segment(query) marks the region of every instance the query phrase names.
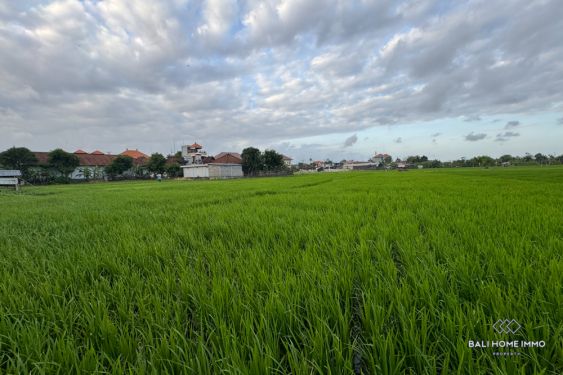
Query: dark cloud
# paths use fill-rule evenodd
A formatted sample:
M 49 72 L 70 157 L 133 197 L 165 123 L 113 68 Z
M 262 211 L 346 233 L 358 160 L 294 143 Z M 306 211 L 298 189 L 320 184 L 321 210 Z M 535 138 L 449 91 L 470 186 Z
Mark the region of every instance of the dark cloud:
M 506 123 L 505 128 L 505 129 L 509 129 L 514 128 L 520 126 L 520 122 L 518 121 L 510 121 Z
M 399 137 L 393 140 L 395 141 L 393 142 L 398 143 L 402 143 L 403 139 L 402 141 L 402 137 Z
M 442 135 L 442 133 L 438 132 L 435 133 L 431 135 L 433 138 L 440 137 L 438 136 Z
M 516 132 L 508 131 L 506 132 L 497 134 L 495 141 L 500 142 L 508 141 L 511 138 L 520 136 L 520 134 Z
M 557 121 L 558 126 L 559 125 L 563 125 L 563 116 L 561 119 L 560 117 Z
M 347 138 L 344 142 L 344 147 L 349 147 L 355 144 L 358 140 L 358 138 L 356 134 L 353 135 Z
M 476 134 L 473 132 L 472 132 L 465 136 L 465 140 L 473 142 L 482 140 L 486 138 L 488 136 L 484 133 L 480 133 Z

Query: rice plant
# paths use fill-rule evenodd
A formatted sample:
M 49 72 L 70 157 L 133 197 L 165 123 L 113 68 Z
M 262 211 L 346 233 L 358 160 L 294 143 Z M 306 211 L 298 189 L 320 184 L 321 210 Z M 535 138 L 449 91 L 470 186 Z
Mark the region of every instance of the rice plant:
M 563 369 L 563 168 L 513 168 L 351 173 L 221 181 L 185 181 L 116 183 L 28 188 L 21 193 L 0 192 L 0 373 L 98 373 L 365 374 L 479 374 L 487 373 L 560 374 Z M 468 340 L 509 340 L 544 341 L 544 347 L 512 349 L 470 348 Z M 493 326 L 498 319 L 514 319 L 523 327 L 513 334 L 498 334 Z

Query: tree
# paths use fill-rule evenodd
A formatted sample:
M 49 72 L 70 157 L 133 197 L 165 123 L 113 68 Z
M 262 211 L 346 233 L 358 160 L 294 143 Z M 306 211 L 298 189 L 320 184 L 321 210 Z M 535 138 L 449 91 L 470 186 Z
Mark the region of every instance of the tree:
M 153 153 L 150 157 L 147 164 L 147 168 L 150 172 L 154 173 L 158 173 L 163 174 L 166 169 L 166 159 L 162 154 L 158 153 Z
M 477 156 L 472 159 L 474 163 L 474 166 L 486 166 L 484 167 L 492 166 L 495 164 L 495 160 L 492 158 L 488 156 L 484 155 L 480 156 Z
M 169 165 L 166 170 L 168 176 L 171 177 L 178 177 L 182 175 L 182 169 L 179 163 L 174 163 L 170 165 Z
M 13 147 L 6 150 L 0 154 L 0 165 L 4 166 L 4 167 L 22 171 L 22 172 L 26 172 L 29 167 L 37 163 L 37 160 L 34 154 L 28 149 L 24 147 L 17 148 Z
M 265 150 L 262 157 L 263 161 L 263 168 L 267 171 L 279 171 L 283 169 L 285 165 L 283 159 L 283 155 L 279 154 L 274 150 Z
M 430 168 L 441 168 L 443 165 L 441 161 L 436 159 L 435 160 L 429 161 L 424 164 L 426 164 L 425 167 Z
M 386 164 L 388 164 L 392 163 L 392 157 L 389 155 L 388 155 L 384 158 L 383 162 Z
M 120 175 L 126 171 L 132 168 L 133 164 L 133 160 L 130 156 L 119 155 L 113 160 L 111 164 L 106 167 L 106 173 L 111 176 Z
M 535 160 L 540 164 L 544 164 L 548 161 L 548 157 L 540 153 L 538 153 L 534 155 Z
M 261 153 L 259 149 L 253 147 L 249 147 L 244 149 L 241 155 L 242 159 L 242 168 L 245 175 L 256 175 L 257 172 L 261 170 L 263 165 Z
M 48 161 L 50 166 L 60 172 L 62 176 L 66 177 L 76 169 L 80 164 L 78 156 L 74 154 L 68 153 L 61 149 L 56 149 L 48 153 Z
M 509 154 L 504 154 L 506 155 L 502 155 L 499 159 L 499 161 L 504 163 L 507 162 L 511 162 L 514 158 Z
M 83 174 L 84 178 L 88 181 L 92 176 L 92 172 L 89 167 L 84 167 L 83 170 Z
M 427 156 L 423 155 L 424 156 L 415 155 L 417 156 L 409 156 L 406 161 L 409 163 L 422 163 L 428 161 L 428 160 Z

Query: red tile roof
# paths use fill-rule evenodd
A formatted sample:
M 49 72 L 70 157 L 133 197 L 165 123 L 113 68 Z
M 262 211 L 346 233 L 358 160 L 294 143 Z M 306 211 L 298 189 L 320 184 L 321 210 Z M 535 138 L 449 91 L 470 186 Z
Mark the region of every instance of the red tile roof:
M 198 144 L 199 143 L 195 143 L 191 145 L 190 144 L 190 148 L 201 149 L 204 147 Z
M 106 166 L 110 164 L 116 157 L 116 155 L 105 155 L 107 154 L 100 155 L 86 154 L 77 154 L 75 153 L 79 160 L 79 166 Z M 35 157 L 36 157 L 38 162 L 37 164 L 41 166 L 48 166 L 49 162 L 48 152 L 34 152 Z
M 236 153 L 226 152 L 221 152 L 220 154 L 216 155 L 213 161 L 208 163 L 227 163 L 238 164 L 242 164 L 242 159 L 240 155 L 241 154 Z
M 92 152 L 91 155 L 105 155 L 104 153 L 98 150 L 96 150 Z
M 88 153 L 80 149 L 77 150 L 73 153 L 76 154 L 86 154 Z
M 125 151 L 120 154 L 121 155 L 132 157 L 134 159 L 145 158 L 149 158 L 149 156 L 137 150 L 132 150 L 126 149 Z
M 234 156 L 234 157 L 242 160 L 242 158 L 240 154 L 235 152 L 221 152 L 215 156 L 215 159 L 218 159 L 226 155 L 230 155 Z

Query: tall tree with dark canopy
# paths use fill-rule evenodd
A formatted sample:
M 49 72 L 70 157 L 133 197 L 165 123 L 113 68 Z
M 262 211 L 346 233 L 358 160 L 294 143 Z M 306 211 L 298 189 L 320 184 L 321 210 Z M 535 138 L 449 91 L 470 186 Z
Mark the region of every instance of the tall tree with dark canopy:
M 262 156 L 260 150 L 253 147 L 249 147 L 244 149 L 241 155 L 242 159 L 242 168 L 245 175 L 254 176 L 261 170 L 263 165 L 262 160 Z
M 265 150 L 262 157 L 263 161 L 264 169 L 267 171 L 279 171 L 283 169 L 285 165 L 283 159 L 283 155 L 279 154 L 274 150 Z
M 37 160 L 34 154 L 28 149 L 24 147 L 13 147 L 6 150 L 0 154 L 0 165 L 6 168 L 8 168 L 22 171 L 24 173 L 26 172 L 27 168 L 37 163 Z
M 80 165 L 79 159 L 76 155 L 66 152 L 61 149 L 56 149 L 48 153 L 48 161 L 50 166 L 60 172 L 64 177 L 68 177 L 69 174 L 73 172 L 76 167 Z
M 149 160 L 147 164 L 147 168 L 150 172 L 155 173 L 159 173 L 163 174 L 166 169 L 166 159 L 162 154 L 158 153 L 153 153 L 149 159 Z
M 114 159 L 110 165 L 105 168 L 106 173 L 111 176 L 120 175 L 126 171 L 132 168 L 133 164 L 133 160 L 130 156 L 119 155 Z

